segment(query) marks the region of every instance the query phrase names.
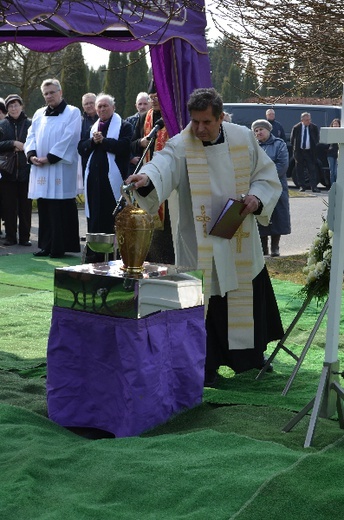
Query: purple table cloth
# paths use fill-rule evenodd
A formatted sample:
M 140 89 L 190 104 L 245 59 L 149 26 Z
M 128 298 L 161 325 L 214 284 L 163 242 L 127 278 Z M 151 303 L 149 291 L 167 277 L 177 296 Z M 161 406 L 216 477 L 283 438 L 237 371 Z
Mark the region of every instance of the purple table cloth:
M 164 311 L 138 320 L 98 315 L 62 308 L 54 307 L 48 344 L 47 361 L 47 397 L 49 418 L 64 427 L 97 428 L 121 437 L 138 435 L 164 422 L 181 410 L 190 408 L 200 403 L 202 399 L 204 375 L 205 347 L 204 308 L 200 306 L 186 309 Z

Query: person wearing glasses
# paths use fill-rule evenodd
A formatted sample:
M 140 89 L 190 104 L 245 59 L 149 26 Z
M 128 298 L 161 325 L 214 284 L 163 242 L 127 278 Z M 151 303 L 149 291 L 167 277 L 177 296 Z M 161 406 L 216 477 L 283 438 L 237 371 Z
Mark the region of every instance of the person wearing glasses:
M 37 110 L 34 114 L 25 145 L 25 152 L 31 167 L 28 198 L 37 199 L 39 228 L 38 233 L 38 245 L 40 250 L 32 254 L 38 257 L 49 256 L 53 258 L 62 258 L 66 252 L 80 252 L 79 225 L 76 201 L 78 157 L 77 148 L 81 131 L 81 114 L 79 109 L 66 103 L 64 99 L 60 83 L 56 78 L 44 80 L 41 86 L 41 90 L 47 106 Z

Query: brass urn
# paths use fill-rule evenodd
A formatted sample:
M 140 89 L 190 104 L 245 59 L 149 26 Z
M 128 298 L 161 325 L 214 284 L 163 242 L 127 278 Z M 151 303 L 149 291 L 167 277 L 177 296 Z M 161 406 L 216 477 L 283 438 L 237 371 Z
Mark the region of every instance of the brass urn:
M 144 262 L 148 253 L 153 233 L 154 225 L 154 218 L 144 210 L 138 207 L 130 200 L 129 196 L 125 196 L 127 204 L 121 212 L 115 217 L 115 232 L 119 251 L 123 264 L 123 269 L 129 274 L 138 274 L 142 272 Z

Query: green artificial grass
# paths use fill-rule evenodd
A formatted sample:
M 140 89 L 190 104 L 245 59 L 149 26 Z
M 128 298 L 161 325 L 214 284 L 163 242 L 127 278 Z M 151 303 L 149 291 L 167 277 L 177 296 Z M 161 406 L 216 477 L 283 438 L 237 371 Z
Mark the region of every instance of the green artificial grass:
M 7 520 L 20 520 L 26 518 L 59 518 L 107 519 L 162 518 L 166 519 L 187 518 L 198 520 L 213 518 L 226 520 L 243 507 L 264 483 L 293 467 L 303 454 L 271 442 L 263 442 L 229 432 L 222 433 L 209 429 L 182 435 L 165 435 L 149 438 L 135 438 L 90 442 L 65 432 L 45 419 L 26 411 L 0 405 L 2 421 L 1 431 L 4 438 L 0 458 L 3 467 L 0 477 L 0 514 Z
M 0 341 L 0 367 L 7 366 L 2 363 L 7 354 L 14 356 L 17 360 L 12 368 L 22 368 L 30 359 L 30 363 L 40 362 L 45 359 L 46 353 L 47 340 L 49 332 L 53 302 L 53 293 L 46 291 L 36 291 L 32 293 L 21 293 L 16 296 L 5 297 L 0 298 L 0 328 L 1 332 Z
M 59 259 L 52 259 L 49 257 L 36 257 L 25 254 L 20 255 L 0 256 L 0 298 L 5 294 L 2 292 L 6 290 L 6 286 L 13 287 L 19 287 L 27 289 L 31 289 L 48 290 L 53 291 L 54 287 L 54 271 L 55 267 L 63 267 L 80 264 L 80 257 L 75 255 L 69 255 Z
M 89 440 L 55 424 L 47 418 L 46 391 L 46 353 L 54 295 L 53 290 L 54 267 L 79 264 L 80 259 L 71 257 L 61 260 L 30 258 L 26 255 L 0 257 L 0 517 L 9 520 L 45 519 L 102 520 L 114 519 L 125 520 L 209 520 L 257 520 L 269 518 L 288 520 L 324 520 L 341 517 L 344 467 L 344 437 L 337 418 L 318 418 L 313 445 L 309 448 L 303 448 L 310 417 L 309 413 L 287 434 L 282 429 L 308 402 L 316 393 L 324 360 L 326 336 L 326 317 L 321 325 L 287 395 L 281 394 L 297 361 L 281 349 L 274 360 L 274 372 L 256 381 L 257 369 L 236 376 L 229 368 L 221 367 L 218 388 L 205 388 L 203 403 L 191 410 L 186 410 L 163 424 L 134 438 Z M 299 293 L 301 287 L 288 281 L 272 280 L 285 329 L 291 323 L 302 303 Z M 287 341 L 287 345 L 296 353 L 300 353 L 322 308 L 311 302 Z M 343 357 L 343 329 L 340 325 L 339 362 Z M 269 355 L 276 346 L 274 342 L 269 345 Z

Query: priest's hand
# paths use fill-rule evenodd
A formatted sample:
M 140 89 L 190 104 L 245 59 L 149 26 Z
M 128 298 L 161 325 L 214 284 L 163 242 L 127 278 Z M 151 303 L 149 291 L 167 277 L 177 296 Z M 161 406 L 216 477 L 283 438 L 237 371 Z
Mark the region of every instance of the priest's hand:
M 243 203 L 244 201 L 245 207 L 241 214 L 246 217 L 249 213 L 260 214 L 261 211 L 263 206 L 260 200 L 257 196 L 253 195 L 244 195 L 246 196 L 242 198 Z
M 149 177 L 145 174 L 144 173 L 140 174 L 134 174 L 129 176 L 126 180 L 126 184 L 128 185 L 133 183 L 135 184 L 134 188 L 135 190 L 139 188 L 148 186 L 148 185 L 150 181 Z

